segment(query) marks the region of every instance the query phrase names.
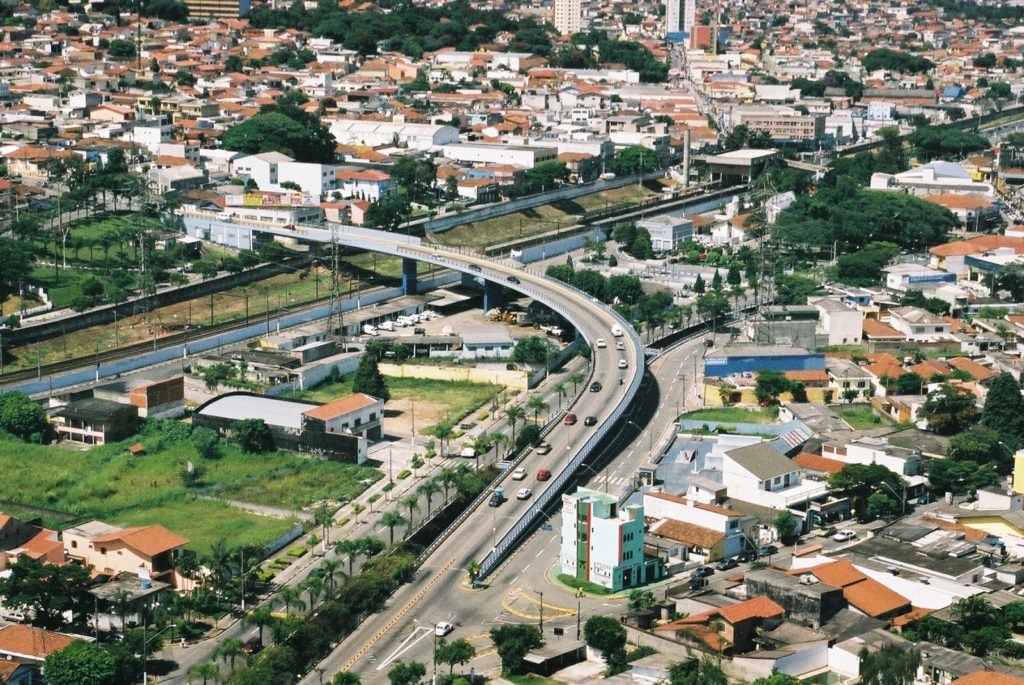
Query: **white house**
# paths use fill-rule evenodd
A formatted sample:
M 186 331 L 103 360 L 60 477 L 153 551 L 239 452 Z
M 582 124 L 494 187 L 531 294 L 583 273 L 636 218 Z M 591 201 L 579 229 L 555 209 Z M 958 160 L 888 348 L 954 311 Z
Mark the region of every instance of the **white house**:
M 890 326 L 906 336 L 908 340 L 921 342 L 950 337 L 950 323 L 926 310 L 916 307 L 902 307 L 890 311 Z
M 395 188 L 395 183 L 389 174 L 376 170 L 369 169 L 356 171 L 337 171 L 338 190 L 344 198 L 357 198 L 372 202 L 377 202 L 383 197 L 391 193 Z
M 809 299 L 807 303 L 816 308 L 819 314 L 817 333 L 827 336 L 827 345 L 860 344 L 863 333 L 863 314 L 837 299 L 823 297 Z
M 556 161 L 558 153 L 556 148 L 482 143 L 462 143 L 443 146 L 443 155 L 446 159 L 450 159 L 467 163 L 490 164 L 509 164 L 530 170 L 541 163 Z
M 151 153 L 155 155 L 159 154 L 161 144 L 168 143 L 171 141 L 172 129 L 171 125 L 153 124 L 136 124 L 133 128 L 124 135 L 124 139 L 147 148 Z
M 679 497 L 660 492 L 649 492 L 644 494 L 643 503 L 645 516 L 651 519 L 676 521 L 683 523 L 686 527 L 685 532 L 694 534 L 692 542 L 704 546 L 707 540 L 714 540 L 713 545 L 706 545 L 710 549 L 718 546 L 720 554 L 714 558 L 729 558 L 741 554 L 747 546 L 744 541 L 753 537 L 750 531 L 743 530 L 744 514 L 722 507 L 697 501 L 693 498 Z M 651 532 L 657 534 L 657 523 L 651 527 Z M 680 557 L 680 554 L 675 554 L 670 550 L 670 556 Z
M 920 196 L 942 193 L 971 194 L 995 200 L 996 196 L 993 186 L 988 183 L 975 182 L 969 172 L 957 164 L 950 162 L 937 160 L 909 170 L 893 175 L 882 173 L 873 173 L 870 182 L 870 189 L 875 190 L 905 192 Z
M 458 129 L 452 126 L 429 124 L 410 124 L 402 122 L 385 122 L 348 119 L 336 119 L 329 122 L 328 127 L 338 143 L 344 145 L 362 145 L 374 147 L 389 146 L 399 146 L 419 150 L 426 150 L 459 142 Z
M 812 481 L 802 482 L 797 465 L 767 442 L 762 442 L 728 451 L 723 458 L 722 482 L 727 487 L 730 498 L 774 508 L 783 509 L 825 494 L 827 489 L 824 484 Z
M 693 238 L 694 230 L 694 223 L 685 217 L 675 216 L 666 214 L 642 220 L 637 222 L 637 227 L 646 229 L 650 234 L 652 246 L 655 252 L 667 252 L 676 250 L 685 242 Z
M 336 171 L 333 165 L 297 162 L 288 156 L 278 152 L 267 152 L 238 158 L 232 164 L 234 174 L 246 180 L 253 180 L 261 191 L 279 191 L 287 190 L 281 184 L 293 183 L 299 186 L 304 193 L 318 197 L 336 188 Z
M 878 464 L 901 476 L 918 476 L 922 470 L 922 458 L 920 453 L 913 450 L 891 446 L 885 438 L 864 436 L 843 444 L 828 443 L 822 444 L 822 456 L 851 464 L 871 465 Z

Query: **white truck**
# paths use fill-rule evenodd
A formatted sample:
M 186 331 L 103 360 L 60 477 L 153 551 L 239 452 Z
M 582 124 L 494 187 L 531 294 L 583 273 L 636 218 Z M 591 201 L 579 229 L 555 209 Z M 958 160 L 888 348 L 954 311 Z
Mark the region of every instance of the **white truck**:
M 622 337 L 624 334 L 623 328 L 618 325 L 613 325 L 611 328 L 611 334 L 615 337 Z
M 378 335 L 378 331 L 376 327 L 372 325 L 364 325 L 362 328 L 362 332 L 366 335 L 370 336 L 374 336 Z

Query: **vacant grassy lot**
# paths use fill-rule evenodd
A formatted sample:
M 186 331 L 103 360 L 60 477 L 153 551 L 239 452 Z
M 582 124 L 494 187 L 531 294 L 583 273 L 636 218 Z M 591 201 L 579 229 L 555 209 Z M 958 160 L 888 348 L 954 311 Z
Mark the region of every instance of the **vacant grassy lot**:
M 299 509 L 319 500 L 352 500 L 362 492 L 370 483 L 384 476 L 373 468 L 327 461 L 305 461 L 278 469 L 268 476 L 252 480 L 238 481 L 217 491 L 217 496 L 229 499 L 292 509 Z
M 632 203 L 654 194 L 653 190 L 646 186 L 629 185 L 625 187 L 587 195 L 571 200 L 557 202 L 486 220 L 458 226 L 433 236 L 434 241 L 445 244 L 485 246 L 522 237 L 529 237 L 571 225 L 586 213 L 625 204 Z
M 36 446 L 0 438 L 0 473 L 4 474 L 4 497 L 27 506 L 43 507 L 75 515 L 76 522 L 96 518 L 114 524 L 135 525 L 148 522 L 159 522 L 191 540 L 195 549 L 202 551 L 222 537 L 236 545 L 240 537 L 250 542 L 267 542 L 293 525 L 287 521 L 252 515 L 221 503 L 196 499 L 181 477 L 189 460 L 204 469 L 201 485 L 242 489 L 260 504 L 298 508 L 329 494 L 353 496 L 365 487 L 360 481 L 381 476 L 373 469 L 330 462 L 320 462 L 279 452 L 265 455 L 246 455 L 233 445 L 223 444 L 220 459 L 200 459 L 189 442 L 146 433 L 127 441 L 83 451 L 47 446 Z M 318 483 L 317 491 L 282 492 L 279 480 L 299 483 L 308 469 Z M 124 448 L 137 441 L 147 446 L 148 453 L 134 458 Z
M 864 429 L 873 428 L 889 424 L 884 423 L 881 417 L 876 414 L 869 407 L 836 407 L 835 412 L 855 429 Z
M 777 422 L 777 408 L 761 409 L 748 409 L 736 407 L 718 407 L 698 410 L 684 414 L 679 418 L 687 420 L 744 423 L 768 424 Z
M 428 435 L 433 424 L 447 417 L 454 422 L 462 419 L 493 398 L 496 387 L 489 384 L 405 378 L 388 378 L 386 380 L 392 397 L 386 405 L 387 420 L 404 424 L 411 419 L 411 412 L 415 412 L 416 434 Z M 288 397 L 316 402 L 328 402 L 352 393 L 350 376 L 337 383 L 326 383 L 313 390 L 293 393 Z M 386 423 L 385 429 L 392 427 Z

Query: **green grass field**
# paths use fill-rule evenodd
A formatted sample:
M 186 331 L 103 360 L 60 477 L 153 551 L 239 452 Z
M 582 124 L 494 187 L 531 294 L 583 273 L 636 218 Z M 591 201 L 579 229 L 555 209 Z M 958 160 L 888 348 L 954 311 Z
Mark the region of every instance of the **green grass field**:
M 648 186 L 631 185 L 624 187 L 583 196 L 572 200 L 552 203 L 490 219 L 457 226 L 434 235 L 433 239 L 442 244 L 450 244 L 484 246 L 503 242 L 521 237 L 525 238 L 572 225 L 584 214 L 618 205 L 634 203 L 655 193 Z
M 744 423 L 768 424 L 777 422 L 777 407 L 772 412 L 760 409 L 748 409 L 737 407 L 716 407 L 697 410 L 683 414 L 680 418 L 687 420 Z
M 447 413 L 452 420 L 460 420 L 494 397 L 494 387 L 488 384 L 420 379 L 387 377 L 386 381 L 390 391 L 392 400 L 412 400 L 442 405 L 441 416 Z M 346 378 L 337 383 L 327 383 L 313 390 L 289 394 L 291 398 L 319 402 L 328 402 L 352 393 L 350 378 Z M 417 432 L 428 432 L 428 428 L 424 427 Z M 421 423 L 417 419 L 417 427 Z M 417 416 L 421 416 L 418 409 Z
M 4 473 L 5 497 L 24 505 L 42 507 L 74 514 L 76 522 L 96 518 L 113 524 L 134 525 L 157 521 L 191 540 L 191 546 L 202 552 L 218 539 L 225 538 L 235 545 L 239 536 L 250 542 L 268 542 L 294 523 L 250 514 L 222 503 L 193 498 L 192 491 L 183 484 L 181 474 L 188 461 L 206 468 L 201 484 L 236 489 L 251 496 L 256 503 L 297 508 L 328 495 L 352 497 L 365 487 L 360 480 L 382 477 L 377 470 L 332 462 L 326 463 L 282 453 L 246 455 L 233 445 L 223 444 L 220 459 L 200 459 L 189 442 L 171 441 L 164 436 L 143 434 L 129 440 L 83 451 L 47 446 L 26 445 L 9 438 L 0 440 L 0 473 Z M 146 445 L 148 453 L 137 457 L 129 456 L 124 447 L 135 442 Z M 317 490 L 283 490 L 282 481 L 296 485 L 316 480 Z M 46 521 L 53 526 L 60 521 Z
M 872 409 L 865 407 L 836 407 L 835 412 L 855 429 L 868 429 L 888 425 L 883 419 L 872 411 Z

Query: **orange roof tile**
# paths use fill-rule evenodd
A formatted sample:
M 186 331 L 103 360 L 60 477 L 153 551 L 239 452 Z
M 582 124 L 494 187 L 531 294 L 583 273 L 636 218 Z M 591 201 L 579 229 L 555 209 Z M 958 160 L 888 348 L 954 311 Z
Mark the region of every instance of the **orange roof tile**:
M 950 209 L 957 209 L 972 210 L 983 209 L 991 206 L 991 202 L 982 198 L 976 197 L 952 194 L 936 194 L 934 195 L 926 195 L 922 199 L 928 202 Z
M 43 660 L 49 655 L 60 650 L 74 642 L 75 638 L 65 634 L 45 630 L 22 624 L 12 624 L 0 629 L 0 654 L 18 655 L 37 660 Z
M 950 242 L 930 248 L 930 253 L 939 256 L 952 256 L 974 254 L 1007 247 L 1012 248 L 1018 254 L 1024 253 L 1024 238 L 1017 238 L 1000 235 L 984 235 L 965 240 Z
M 991 671 L 974 671 L 957 679 L 950 684 L 953 685 L 1024 685 L 1024 679 L 1018 678 L 1007 674 Z
M 954 368 L 969 373 L 974 380 L 979 382 L 983 382 L 996 376 L 997 373 L 986 367 L 966 357 L 957 357 L 949 360 L 949 365 Z
M 801 575 L 812 574 L 823 583 L 837 587 L 845 587 L 863 580 L 868 577 L 859 571 L 846 559 L 822 564 L 817 566 L 789 571 L 789 575 Z
M 784 372 L 785 377 L 792 381 L 799 381 L 803 382 L 812 381 L 828 382 L 829 377 L 826 371 L 822 369 L 813 369 L 809 370 L 790 370 Z
M 843 590 L 844 597 L 848 603 L 868 615 L 874 617 L 882 616 L 898 611 L 911 609 L 911 604 L 908 599 L 871 578 L 862 581 L 846 587 Z
M 351 395 L 303 412 L 304 416 L 326 421 L 375 405 L 380 400 L 364 393 L 355 393 Z
M 806 452 L 800 452 L 792 461 L 802 468 L 812 471 L 824 473 L 838 473 L 846 464 L 841 461 Z
M 888 325 L 873 319 L 866 318 L 863 322 L 863 332 L 867 337 L 882 338 L 892 338 L 905 339 L 905 335 Z
M 784 609 L 767 596 L 760 596 L 738 604 L 717 609 L 717 611 L 724 619 L 733 624 L 753 618 L 766 618 L 784 615 Z
M 725 536 L 724 532 L 717 531 L 690 523 L 672 519 L 665 519 L 654 527 L 651 532 L 659 536 L 687 544 L 689 546 L 698 546 L 706 549 L 710 549 L 720 542 Z
M 95 538 L 93 542 L 106 542 L 121 541 L 130 548 L 142 554 L 150 557 L 186 545 L 189 541 L 158 524 L 143 527 L 123 529 Z

